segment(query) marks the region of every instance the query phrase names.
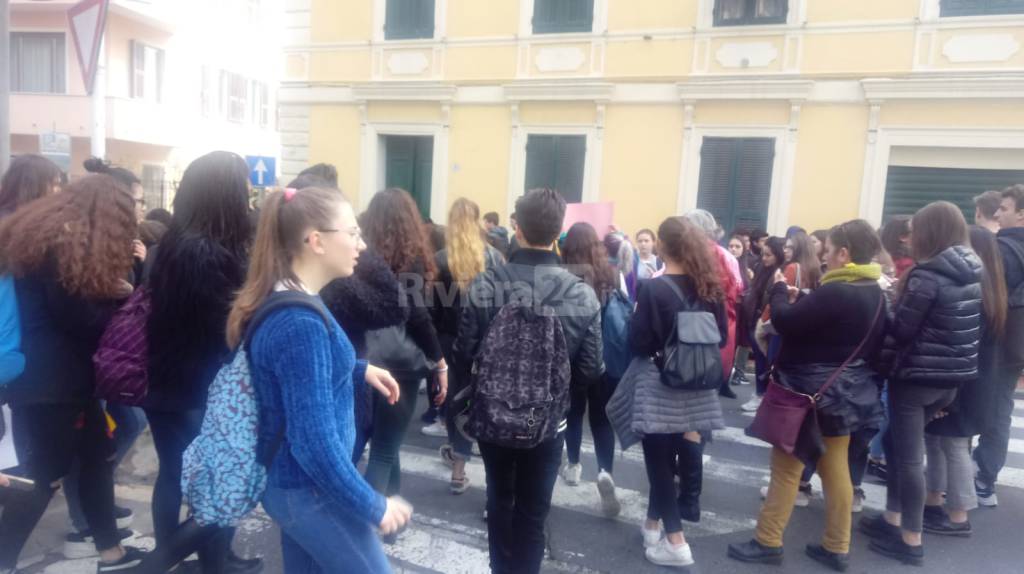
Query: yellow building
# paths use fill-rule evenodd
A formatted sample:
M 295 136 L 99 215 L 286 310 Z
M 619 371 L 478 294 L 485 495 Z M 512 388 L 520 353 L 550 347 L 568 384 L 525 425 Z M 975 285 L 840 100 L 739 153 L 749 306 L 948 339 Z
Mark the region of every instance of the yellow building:
M 931 199 L 952 198 L 968 209 L 972 195 L 1024 179 L 1024 0 L 286 0 L 284 76 L 279 103 L 284 178 L 317 161 L 337 164 L 343 189 L 364 206 L 376 190 L 392 184 L 411 188 L 424 213 L 441 222 L 451 202 L 462 195 L 506 216 L 526 187 L 555 186 L 571 201 L 612 201 L 618 226 L 629 231 L 655 226 L 665 217 L 699 206 L 713 211 L 726 228 L 763 226 L 777 234 L 793 223 L 814 229 L 859 216 L 878 223 L 891 214 L 911 212 Z

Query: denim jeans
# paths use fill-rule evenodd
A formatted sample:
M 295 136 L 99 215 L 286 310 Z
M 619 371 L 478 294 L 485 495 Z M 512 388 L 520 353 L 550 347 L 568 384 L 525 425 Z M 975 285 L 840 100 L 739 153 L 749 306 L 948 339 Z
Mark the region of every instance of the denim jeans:
M 579 464 L 583 434 L 583 416 L 589 409 L 589 422 L 599 469 L 612 473 L 613 467 L 615 440 L 614 431 L 605 411 L 608 401 L 613 393 L 617 382 L 606 375 L 598 382 L 588 385 L 573 385 L 570 390 L 570 407 L 567 417 L 567 426 L 565 434 L 567 457 L 570 464 Z
M 373 422 L 373 432 L 370 442 L 370 453 L 365 473 L 365 479 L 377 492 L 389 496 L 399 493 L 401 481 L 399 451 L 415 407 L 421 378 L 417 376 L 397 376 L 397 380 L 400 388 L 400 396 L 397 403 L 390 405 L 380 397 L 375 397 L 375 404 Z
M 146 427 L 147 423 L 142 409 L 108 402 L 105 407 L 107 412 L 114 421 L 117 427 L 114 432 L 115 457 L 113 461 L 113 468 L 116 469 L 128 453 L 138 437 Z M 88 529 L 84 513 L 81 507 L 79 492 L 79 482 L 80 464 L 76 459 L 71 473 L 63 481 L 63 488 L 68 508 L 68 513 L 74 531 L 81 532 Z
M 888 429 L 889 423 L 888 419 L 889 413 L 888 383 L 886 383 L 881 395 L 881 401 L 885 414 L 885 418 L 878 432 L 872 440 L 870 444 L 870 456 L 876 460 L 885 460 L 886 456 L 883 444 L 883 439 Z
M 262 499 L 264 508 L 280 527 L 284 570 L 284 574 L 343 574 L 347 573 L 360 574 L 390 573 L 391 569 L 373 525 L 354 517 L 350 511 L 335 504 L 315 489 L 287 489 L 268 487 Z
M 459 414 L 455 409 L 449 407 L 451 399 L 460 393 L 471 381 L 471 374 L 454 367 L 449 370 L 448 402 L 444 411 L 444 419 L 447 427 L 448 439 L 454 453 L 463 460 L 470 461 L 472 454 L 472 441 L 457 428 L 456 420 Z
M 992 382 L 995 387 L 995 410 L 988 419 L 988 424 L 981 434 L 973 454 L 974 459 L 978 466 L 978 480 L 988 486 L 996 485 L 998 475 L 1005 463 L 1007 456 L 1014 403 L 1014 396 L 1020 372 L 1003 366 L 992 374 L 998 379 Z
M 534 574 L 539 573 L 545 550 L 544 525 L 551 506 L 551 499 L 561 460 L 564 437 L 559 435 L 530 449 L 509 448 L 481 441 L 480 448 L 486 472 L 487 492 L 488 538 L 492 574 Z

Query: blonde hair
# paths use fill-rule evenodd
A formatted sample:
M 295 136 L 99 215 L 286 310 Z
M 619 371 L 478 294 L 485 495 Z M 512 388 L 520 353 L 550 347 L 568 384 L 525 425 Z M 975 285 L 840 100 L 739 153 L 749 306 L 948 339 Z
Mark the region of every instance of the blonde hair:
M 455 201 L 450 210 L 446 232 L 448 265 L 454 282 L 461 289 L 465 289 L 474 278 L 485 270 L 485 254 L 487 245 L 483 238 L 483 229 L 480 223 L 480 212 L 477 204 L 465 198 L 460 198 Z

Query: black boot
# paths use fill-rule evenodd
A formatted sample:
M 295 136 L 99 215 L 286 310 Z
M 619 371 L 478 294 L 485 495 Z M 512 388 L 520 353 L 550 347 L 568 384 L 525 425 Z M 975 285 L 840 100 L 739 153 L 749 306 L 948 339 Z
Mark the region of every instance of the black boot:
M 783 561 L 783 547 L 774 548 L 763 546 L 755 538 L 743 544 L 730 544 L 728 547 L 728 556 L 741 562 L 781 565 Z
M 702 490 L 703 462 L 703 443 L 695 443 L 684 438 L 679 453 L 679 466 L 680 488 L 677 503 L 681 519 L 696 523 L 700 521 L 700 497 Z
M 923 546 L 910 546 L 905 543 L 901 537 L 894 538 L 892 537 L 882 538 L 877 538 L 870 541 L 869 545 L 869 549 L 884 556 L 897 560 L 905 564 L 919 566 L 923 566 Z
M 721 384 L 718 392 L 719 396 L 731 399 L 736 399 L 737 397 L 736 393 L 732 390 L 730 385 L 730 381 L 727 377 Z
M 849 563 L 849 555 L 830 552 L 820 545 L 814 544 L 808 544 L 806 547 L 806 554 L 814 560 L 839 572 L 844 572 L 848 569 Z

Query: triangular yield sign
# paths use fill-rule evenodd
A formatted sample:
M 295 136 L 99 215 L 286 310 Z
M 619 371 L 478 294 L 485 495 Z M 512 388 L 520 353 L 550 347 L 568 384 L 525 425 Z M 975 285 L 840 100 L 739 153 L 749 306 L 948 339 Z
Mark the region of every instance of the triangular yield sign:
M 99 55 L 99 50 L 107 16 L 109 0 L 84 0 L 68 9 L 68 19 L 87 93 L 92 94 Z

